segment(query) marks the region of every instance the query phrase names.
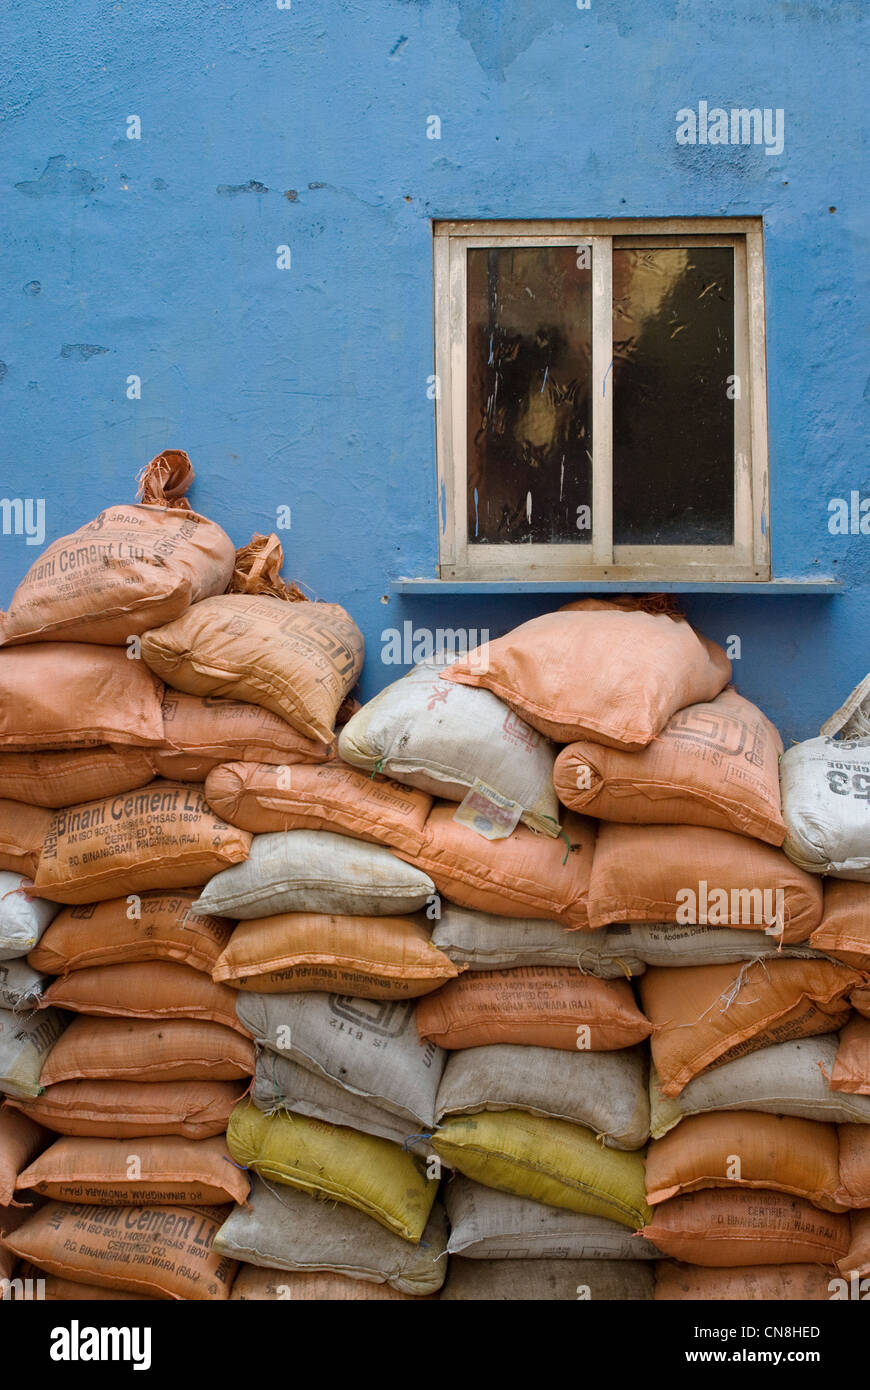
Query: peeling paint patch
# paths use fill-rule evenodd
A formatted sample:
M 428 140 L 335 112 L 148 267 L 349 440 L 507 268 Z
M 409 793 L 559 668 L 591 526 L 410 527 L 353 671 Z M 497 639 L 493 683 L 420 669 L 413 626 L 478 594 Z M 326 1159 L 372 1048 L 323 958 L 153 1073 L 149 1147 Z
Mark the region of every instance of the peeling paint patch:
M 152 180 L 152 189 L 155 191 L 163 191 L 167 188 L 167 184 L 165 180 L 159 177 L 157 177 Z
M 100 185 L 95 176 L 88 171 L 79 169 L 68 163 L 65 156 L 59 155 L 50 158 L 38 179 L 19 182 L 15 184 L 16 190 L 29 197 L 58 196 L 75 197 L 89 194 L 97 191 Z
M 294 202 L 298 200 L 298 194 L 297 190 L 293 189 L 289 189 L 284 193 L 284 197 L 289 201 Z
M 245 193 L 249 193 L 264 194 L 270 191 L 267 186 L 255 180 L 251 179 L 247 183 L 238 185 L 218 185 L 216 191 L 219 195 L 230 196 L 234 196 Z
M 308 185 L 309 190 L 316 190 L 325 188 L 327 185 L 323 182 L 309 182 Z
M 73 360 L 86 361 L 97 355 L 106 353 L 110 350 L 99 345 L 85 344 L 64 344 L 61 349 L 60 355 L 64 358 Z
M 390 51 L 389 56 L 391 60 L 398 61 L 398 56 L 401 50 L 408 41 L 408 36 L 401 35 Z
M 38 295 L 41 291 L 41 283 L 35 279 L 23 285 L 23 292 L 29 295 L 34 296 Z

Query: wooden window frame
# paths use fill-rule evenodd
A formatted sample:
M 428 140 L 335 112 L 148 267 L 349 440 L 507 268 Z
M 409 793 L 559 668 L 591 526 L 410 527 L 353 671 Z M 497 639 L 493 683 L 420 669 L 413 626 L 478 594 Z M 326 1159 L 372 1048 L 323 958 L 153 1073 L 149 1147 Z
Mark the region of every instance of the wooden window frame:
M 629 580 L 770 581 L 770 557 L 765 320 L 762 223 L 760 218 L 692 218 L 590 221 L 440 221 L 433 224 L 435 303 L 434 307 L 439 540 L 439 576 L 445 580 Z M 547 245 L 592 246 L 592 521 L 592 544 L 472 544 L 467 539 L 467 249 L 477 247 L 530 247 Z M 731 246 L 734 250 L 735 375 L 740 381 L 740 396 L 735 401 L 735 499 L 733 546 L 613 546 L 612 531 L 612 311 L 602 307 L 612 301 L 613 247 Z

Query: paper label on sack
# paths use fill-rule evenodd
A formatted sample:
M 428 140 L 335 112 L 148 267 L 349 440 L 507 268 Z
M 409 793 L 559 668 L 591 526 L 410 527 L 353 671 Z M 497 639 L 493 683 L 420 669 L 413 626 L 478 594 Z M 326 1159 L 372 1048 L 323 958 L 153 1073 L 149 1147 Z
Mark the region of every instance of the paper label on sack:
M 523 809 L 521 804 L 504 796 L 477 778 L 455 812 L 453 820 L 472 829 L 485 838 L 492 840 L 507 838 L 519 822 Z

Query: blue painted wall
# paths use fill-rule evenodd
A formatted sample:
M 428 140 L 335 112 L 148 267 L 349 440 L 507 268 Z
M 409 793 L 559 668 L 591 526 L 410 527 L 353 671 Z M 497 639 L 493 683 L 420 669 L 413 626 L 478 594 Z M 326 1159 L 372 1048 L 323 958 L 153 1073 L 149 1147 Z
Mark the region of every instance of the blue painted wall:
M 14 0 L 6 7 L 3 214 L 0 398 L 4 427 L 0 496 L 45 497 L 49 541 L 114 501 L 132 499 L 135 471 L 165 445 L 187 448 L 198 471 L 192 501 L 243 543 L 253 530 L 274 529 L 277 506 L 292 507 L 285 572 L 353 611 L 370 648 L 362 689 L 369 696 L 398 672 L 379 661 L 381 630 L 401 624 L 486 627 L 498 634 L 558 599 L 383 600 L 393 575 L 433 575 L 437 556 L 433 417 L 425 380 L 433 369 L 431 218 L 764 215 L 765 227 L 774 573 L 782 576 L 837 573 L 849 586 L 841 599 L 689 598 L 688 614 L 713 637 L 742 636 L 738 686 L 767 710 L 787 739 L 810 736 L 870 665 L 870 537 L 829 535 L 827 500 L 870 489 L 864 446 L 870 388 L 863 317 L 870 257 L 861 197 L 867 178 L 859 54 L 869 41 L 864 0 L 595 0 L 583 11 L 571 0 L 294 0 L 283 10 L 272 0 L 132 0 L 59 6 L 52 0 Z M 785 109 L 785 152 L 772 158 L 760 147 L 677 146 L 675 112 L 698 103 Z M 19 536 L 0 536 L 1 603 L 37 553 Z M 442 140 L 426 139 L 428 115 L 441 116 Z M 126 399 L 129 375 L 141 376 L 142 400 Z M 292 269 L 276 269 L 279 245 L 291 246 Z M 127 139 L 127 116 L 141 117 L 141 140 Z

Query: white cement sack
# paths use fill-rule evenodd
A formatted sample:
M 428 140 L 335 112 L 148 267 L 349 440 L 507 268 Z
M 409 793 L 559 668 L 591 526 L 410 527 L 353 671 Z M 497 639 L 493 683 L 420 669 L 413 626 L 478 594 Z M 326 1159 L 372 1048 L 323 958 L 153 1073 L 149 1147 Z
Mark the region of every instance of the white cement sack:
M 0 1008 L 0 1093 L 22 1099 L 36 1098 L 40 1093 L 39 1076 L 45 1059 L 66 1025 L 67 1019 L 55 1009 L 47 1009 L 28 1015 L 17 1014 Z
M 27 879 L 18 874 L 0 870 L 0 961 L 24 956 L 35 947 L 45 929 L 61 909 L 60 905 L 43 899 L 28 899 L 21 889 Z
M 205 887 L 193 907 L 193 912 L 244 919 L 294 912 L 379 916 L 414 913 L 436 895 L 433 881 L 419 869 L 399 859 L 385 847 L 325 831 L 295 830 L 255 835 L 248 860 L 218 873 Z
M 688 1083 L 677 1097 L 670 1098 L 661 1096 L 655 1069 L 650 1072 L 651 1137 L 660 1138 L 687 1116 L 721 1110 L 756 1111 L 834 1123 L 870 1123 L 870 1097 L 831 1091 L 824 1073 L 830 1076 L 839 1044 L 838 1034 L 826 1034 L 772 1045 L 705 1072 Z
M 20 958 L 0 961 L 0 1009 L 21 1013 L 35 1009 L 44 992 L 54 980 L 53 976 L 41 974 L 30 966 L 24 956 Z
M 436 1097 L 447 1054 L 432 1043 L 420 1043 L 414 1018 L 414 1001 L 375 1001 L 316 992 L 282 995 L 266 995 L 240 991 L 236 1006 L 238 1018 L 262 1046 L 331 1081 L 400 1119 L 408 1134 L 434 1128 Z
M 446 1273 L 446 1219 L 443 1207 L 436 1201 L 420 1243 L 416 1245 L 389 1231 L 372 1218 L 344 1203 L 326 1203 L 288 1185 L 272 1186 L 255 1177 L 248 1207 L 237 1206 L 214 1238 L 214 1248 L 229 1257 L 262 1267 L 304 1272 L 329 1271 L 388 1285 L 402 1292 L 419 1296 L 439 1291 Z
M 470 1260 L 455 1256 L 450 1259 L 449 1271 L 440 1298 L 444 1301 L 605 1301 L 652 1301 L 654 1294 L 653 1264 L 637 1261 L 575 1260 L 546 1259 L 534 1260 Z
M 805 945 L 785 945 L 780 948 L 777 938 L 767 935 L 764 931 L 736 930 L 732 927 L 693 925 L 635 923 L 631 924 L 614 924 L 607 928 L 609 949 L 617 952 L 621 941 L 626 956 L 643 962 L 645 966 L 680 967 L 735 963 L 760 958 L 821 960 L 826 958 L 823 953 Z
M 870 882 L 870 738 L 838 741 L 830 738 L 819 737 L 793 746 L 784 753 L 780 761 L 780 774 L 784 820 L 788 831 L 783 847 L 790 860 L 809 872 Z
M 623 937 L 611 938 L 610 927 L 595 931 L 572 932 L 555 922 L 497 916 L 444 904 L 432 935 L 431 942 L 457 964 L 466 964 L 472 971 L 533 966 L 564 966 L 577 968 L 603 979 L 625 978 L 643 973 L 646 964 L 633 954 Z
M 641 1240 L 623 1225 L 603 1217 L 583 1214 L 554 1207 L 480 1185 L 456 1174 L 446 1185 L 444 1193 L 450 1229 L 448 1252 L 470 1259 L 601 1259 L 620 1260 L 655 1259 L 660 1255 L 650 1243 Z
M 256 1106 L 268 1115 L 283 1109 L 368 1133 L 426 1154 L 428 1147 L 422 1135 L 416 1136 L 416 1124 L 401 1120 L 389 1111 L 285 1057 L 265 1049 L 259 1049 L 251 1098 Z
M 507 1044 L 498 1044 L 451 1051 L 438 1092 L 436 1114 L 439 1124 L 446 1115 L 468 1114 L 517 1108 L 534 1114 L 567 1120 L 593 1130 L 610 1147 L 634 1151 L 645 1144 L 649 1135 L 649 1104 L 645 1049 L 639 1047 L 610 1052 L 572 1051 Z
M 558 832 L 559 805 L 552 780 L 556 749 L 548 739 L 531 728 L 488 690 L 472 688 L 439 679 L 439 671 L 452 660 L 421 663 L 362 707 L 341 730 L 338 755 L 351 765 L 370 771 L 376 769 L 395 779 L 448 800 L 461 801 L 477 779 L 523 808 L 522 820 L 535 829 L 554 837 Z

